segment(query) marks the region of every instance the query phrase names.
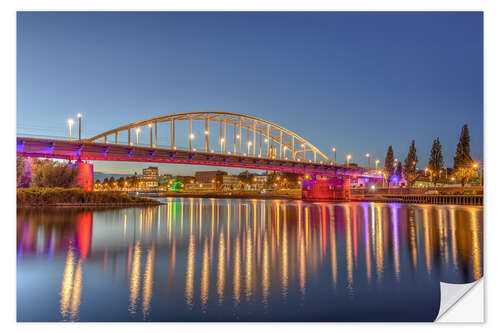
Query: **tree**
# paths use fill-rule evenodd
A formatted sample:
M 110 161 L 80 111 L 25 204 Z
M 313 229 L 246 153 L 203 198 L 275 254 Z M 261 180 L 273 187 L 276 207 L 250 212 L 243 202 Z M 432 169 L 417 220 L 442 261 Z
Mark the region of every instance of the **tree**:
M 78 186 L 78 171 L 77 167 L 71 166 L 47 160 L 41 162 L 37 162 L 32 173 L 31 184 L 32 187 L 58 187 L 69 188 Z
M 473 166 L 474 162 L 470 156 L 470 138 L 467 123 L 462 128 L 454 159 L 454 167 L 453 174 L 455 178 L 461 182 L 462 187 L 472 178 L 477 174 Z
M 459 168 L 453 170 L 453 175 L 456 179 L 460 181 L 460 182 L 463 188 L 467 182 L 471 179 L 478 176 L 477 175 L 476 170 L 473 168 L 459 167 Z
M 434 184 L 436 184 L 439 176 L 439 172 L 442 170 L 443 166 L 443 160 L 442 149 L 438 136 L 438 138 L 433 141 L 433 144 L 430 152 L 429 163 L 429 168 L 431 176 L 431 178 L 434 182 Z
M 392 146 L 389 146 L 386 155 L 384 167 L 384 170 L 386 174 L 387 179 L 391 179 L 390 178 L 394 173 L 394 156 Z
M 472 168 L 473 164 L 473 160 L 470 156 L 470 138 L 467 123 L 462 128 L 458 144 L 457 145 L 456 154 L 454 158 L 454 169 L 463 168 Z
M 117 182 L 118 183 L 118 187 L 120 188 L 124 188 L 125 186 L 125 179 L 122 177 L 120 177 Z
M 407 180 L 408 184 L 413 185 L 415 181 L 417 176 L 416 171 L 416 166 L 418 162 L 418 158 L 416 153 L 415 140 L 412 140 L 411 144 L 409 148 L 408 154 L 405 160 L 404 171 L 404 176 Z
M 102 185 L 103 189 L 108 190 L 109 188 L 110 187 L 108 178 L 107 177 L 103 179 Z
M 402 162 L 401 164 L 400 160 L 397 164 L 396 170 L 395 171 L 395 175 L 400 179 L 401 179 L 403 172 Z
M 31 169 L 30 167 L 31 163 L 31 159 L 20 156 L 17 156 L 16 161 L 16 187 L 20 188 L 21 187 L 28 187 L 30 186 L 31 176 Z

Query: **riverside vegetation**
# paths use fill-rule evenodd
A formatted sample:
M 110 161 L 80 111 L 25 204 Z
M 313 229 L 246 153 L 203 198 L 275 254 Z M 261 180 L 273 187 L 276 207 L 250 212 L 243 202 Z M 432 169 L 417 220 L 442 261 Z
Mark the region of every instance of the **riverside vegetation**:
M 17 206 L 39 206 L 68 204 L 81 205 L 98 205 L 102 204 L 131 205 L 155 205 L 159 203 L 158 201 L 149 198 L 131 197 L 120 193 L 106 192 L 93 192 L 87 191 L 77 188 L 54 188 L 17 188 Z

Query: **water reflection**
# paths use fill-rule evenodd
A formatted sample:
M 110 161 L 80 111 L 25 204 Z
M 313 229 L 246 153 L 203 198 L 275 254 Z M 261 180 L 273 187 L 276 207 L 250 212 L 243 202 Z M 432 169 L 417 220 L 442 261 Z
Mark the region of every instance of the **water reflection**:
M 125 307 L 127 315 L 115 312 L 116 318 L 102 317 L 106 320 L 259 320 L 331 320 L 348 318 L 335 312 L 336 305 L 362 306 L 370 320 L 369 312 L 382 316 L 402 304 L 390 289 L 397 285 L 400 295 L 412 298 L 420 287 L 423 294 L 430 292 L 439 281 L 462 283 L 479 279 L 482 275 L 482 209 L 477 207 L 436 206 L 365 203 L 332 204 L 326 203 L 316 204 L 288 201 L 170 199 L 164 206 L 150 208 L 135 208 L 103 211 L 19 210 L 17 229 L 18 267 L 29 267 L 31 258 L 48 258 L 53 260 L 46 265 L 47 271 L 53 269 L 56 262 L 62 261 L 61 281 L 51 281 L 40 272 L 40 289 L 45 284 L 58 283 L 58 316 L 48 320 L 99 320 L 91 316 L 95 311 L 81 311 L 81 298 L 98 308 L 103 297 L 109 297 L 117 309 Z M 374 292 L 387 293 L 387 309 L 373 303 Z M 100 289 L 97 282 L 112 283 L 114 288 Z M 31 314 L 27 304 L 19 310 L 28 318 Z M 125 277 L 125 284 L 116 286 L 123 279 L 113 280 L 116 275 Z M 121 294 L 127 295 L 128 305 L 121 304 Z M 429 321 L 439 305 L 430 308 Z M 32 302 L 44 302 L 33 298 Z M 140 319 L 135 315 L 142 312 Z

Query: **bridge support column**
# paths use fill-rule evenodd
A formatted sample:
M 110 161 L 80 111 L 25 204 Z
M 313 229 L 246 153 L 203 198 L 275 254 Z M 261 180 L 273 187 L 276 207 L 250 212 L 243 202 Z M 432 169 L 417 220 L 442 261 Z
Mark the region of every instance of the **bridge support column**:
M 302 183 L 302 199 L 308 201 L 350 201 L 350 179 L 348 178 L 332 177 L 334 178 L 328 178 L 305 180 Z
M 93 164 L 84 162 L 82 161 L 77 161 L 76 166 L 78 170 L 78 185 L 84 190 L 89 191 L 93 191 L 94 186 L 93 169 Z

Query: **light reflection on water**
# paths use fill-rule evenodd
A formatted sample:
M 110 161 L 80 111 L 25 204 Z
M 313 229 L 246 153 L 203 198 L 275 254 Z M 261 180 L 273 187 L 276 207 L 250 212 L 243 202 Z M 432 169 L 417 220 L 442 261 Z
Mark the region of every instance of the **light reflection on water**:
M 72 210 L 18 210 L 18 321 L 142 321 L 200 321 L 204 320 L 283 321 L 309 320 L 316 321 L 355 321 L 434 320 L 439 308 L 439 281 L 463 283 L 479 279 L 482 275 L 482 208 L 473 207 L 384 204 L 377 203 L 313 204 L 295 201 L 188 199 L 168 199 L 165 205 L 151 208 L 133 208 L 98 211 Z

